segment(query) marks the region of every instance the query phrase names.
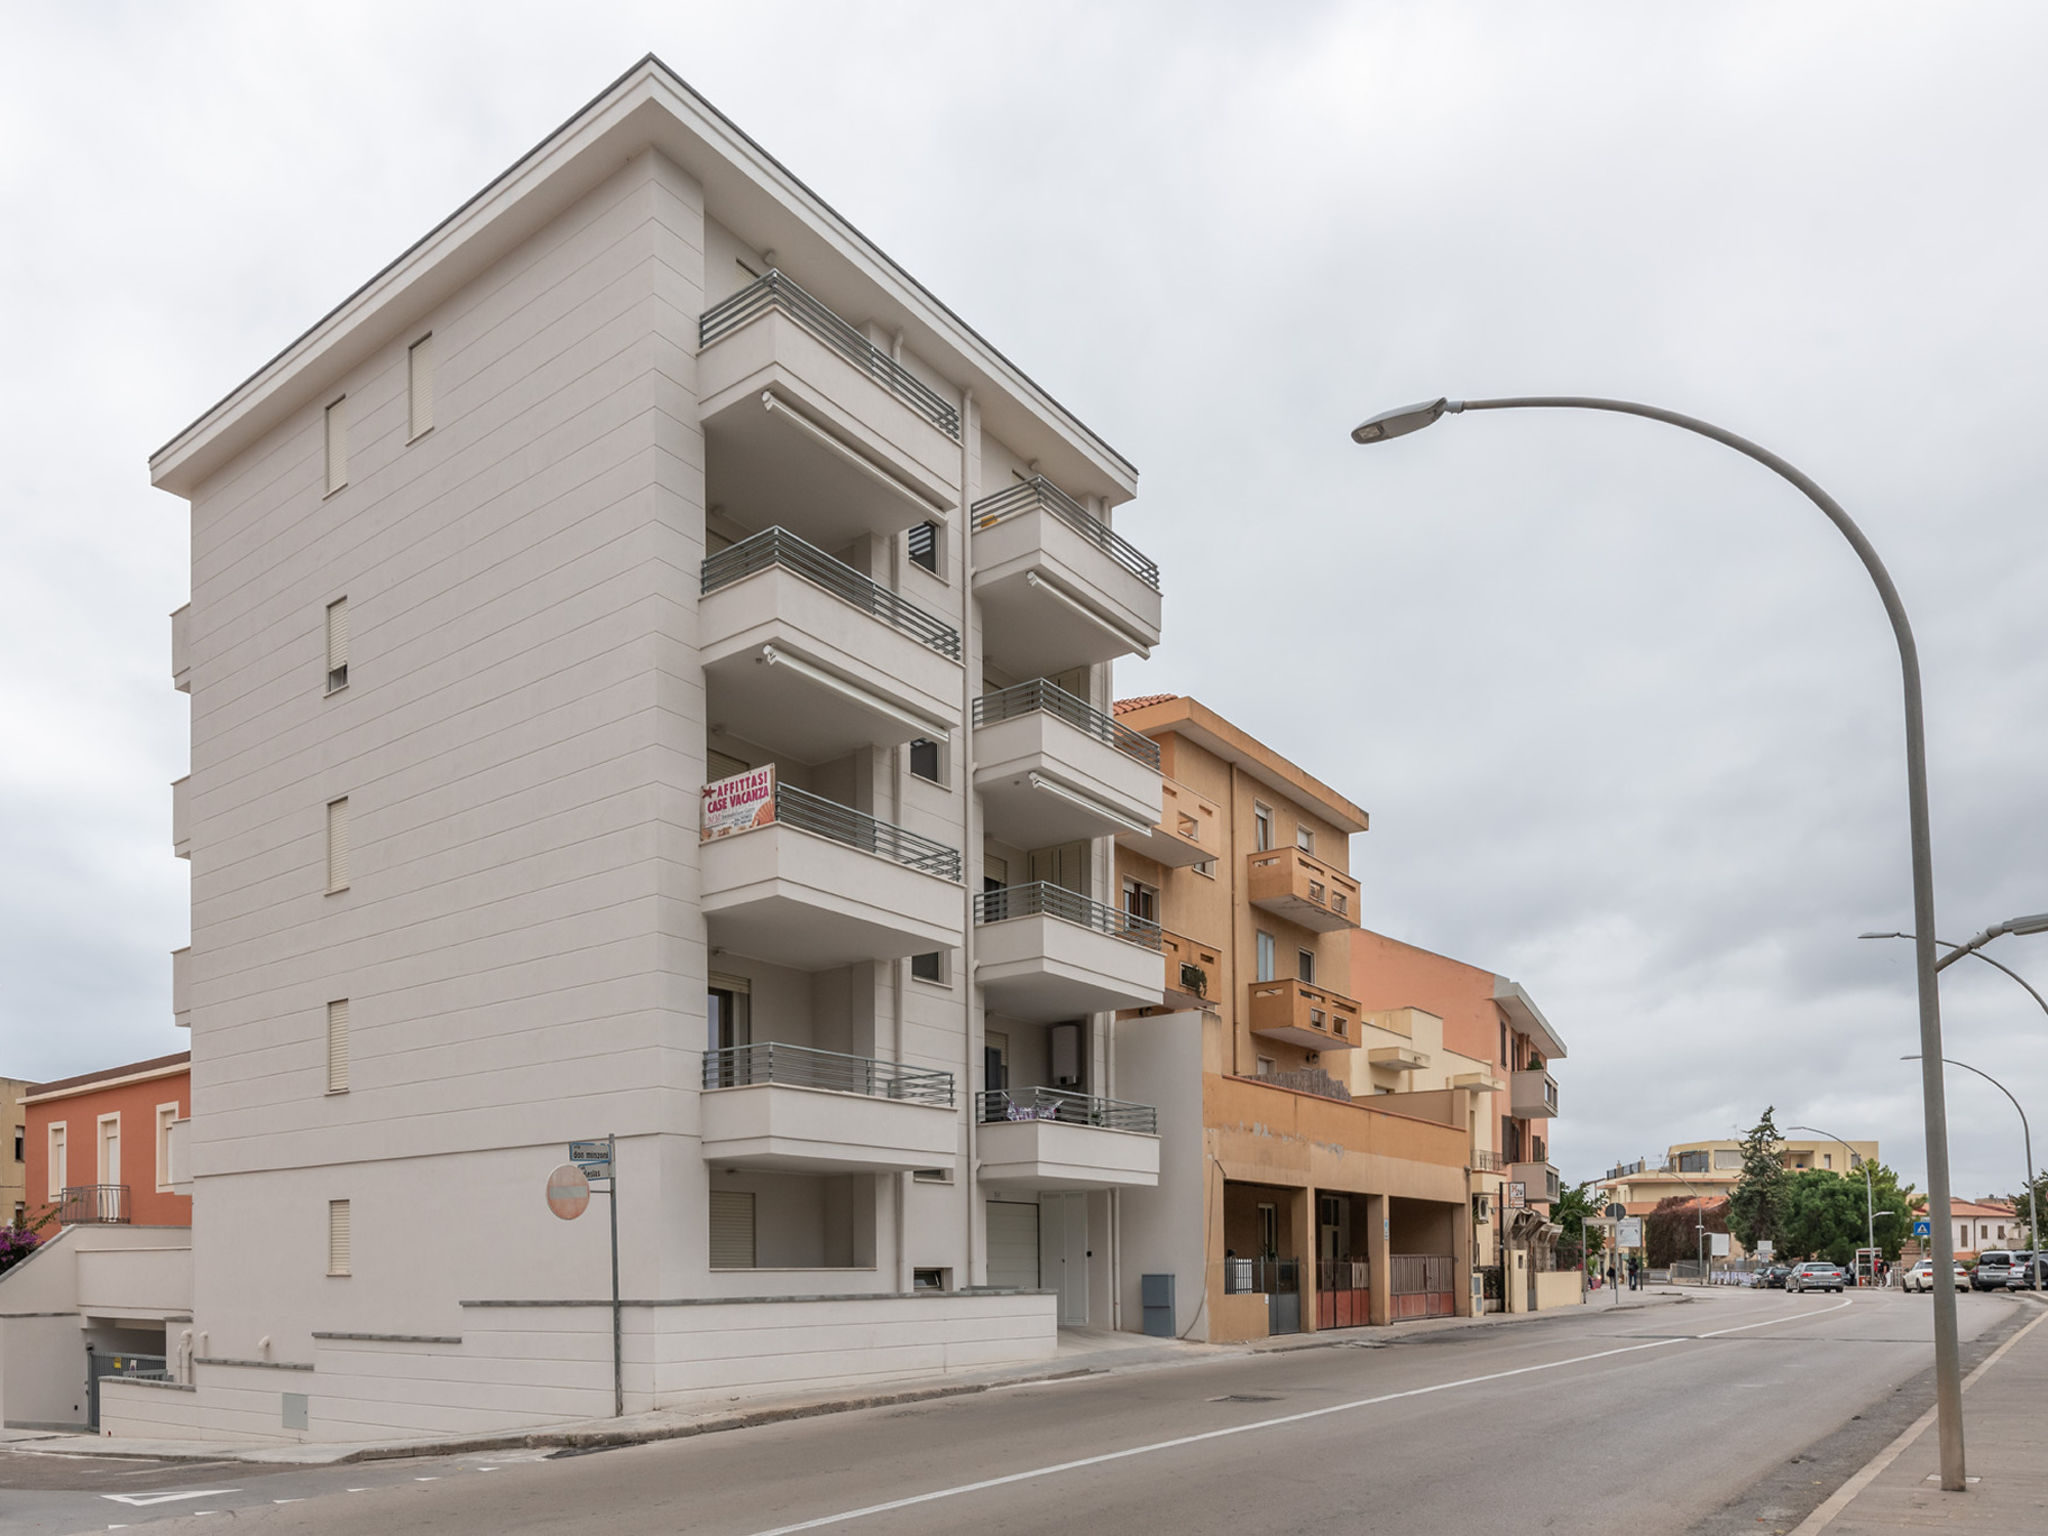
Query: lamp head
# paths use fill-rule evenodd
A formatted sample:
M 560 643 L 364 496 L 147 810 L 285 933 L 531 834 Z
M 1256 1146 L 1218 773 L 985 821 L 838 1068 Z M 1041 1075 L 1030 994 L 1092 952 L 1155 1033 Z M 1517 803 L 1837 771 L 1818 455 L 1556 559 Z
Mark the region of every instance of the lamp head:
M 1902 932 L 1876 932 L 1865 932 L 1858 935 L 1859 940 L 1898 938 L 1904 938 L 1910 936 Z
M 2026 935 L 2048 932 L 2048 912 L 2036 914 L 2012 919 L 2001 925 L 2004 931 L 2009 934 Z
M 1463 403 L 1439 397 L 1436 401 L 1413 404 L 1378 414 L 1354 428 L 1351 434 L 1353 441 L 1361 445 L 1374 443 L 1410 433 L 1432 424 L 1444 414 L 1463 410 Z

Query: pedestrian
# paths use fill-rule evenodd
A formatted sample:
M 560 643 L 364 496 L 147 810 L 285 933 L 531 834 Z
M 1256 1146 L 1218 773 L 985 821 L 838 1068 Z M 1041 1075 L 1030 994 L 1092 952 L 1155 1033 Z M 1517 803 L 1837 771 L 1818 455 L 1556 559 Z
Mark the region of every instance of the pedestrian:
M 1641 1265 L 1639 1256 L 1632 1254 L 1628 1261 L 1628 1283 L 1631 1291 L 1636 1291 L 1640 1289 L 1640 1275 Z
M 1606 1284 L 1611 1288 L 1615 1286 L 1617 1278 L 1616 1266 L 1611 1260 L 1606 1269 Z

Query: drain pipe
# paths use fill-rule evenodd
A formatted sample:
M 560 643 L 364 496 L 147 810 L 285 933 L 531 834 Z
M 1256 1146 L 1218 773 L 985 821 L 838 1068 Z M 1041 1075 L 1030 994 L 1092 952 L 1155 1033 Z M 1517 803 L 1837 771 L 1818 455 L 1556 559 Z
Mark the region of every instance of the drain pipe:
M 976 1008 L 974 896 L 975 872 L 982 864 L 976 834 L 976 798 L 973 786 L 972 711 L 981 656 L 973 624 L 973 532 L 969 510 L 972 485 L 971 474 L 978 423 L 972 388 L 962 391 L 960 415 L 959 531 L 961 584 L 962 704 L 959 751 L 954 755 L 963 807 L 961 990 L 963 1013 L 963 1088 L 965 1116 L 965 1167 L 963 1175 L 965 1282 L 974 1285 L 976 1272 L 975 1213 L 977 1140 L 974 1081 Z

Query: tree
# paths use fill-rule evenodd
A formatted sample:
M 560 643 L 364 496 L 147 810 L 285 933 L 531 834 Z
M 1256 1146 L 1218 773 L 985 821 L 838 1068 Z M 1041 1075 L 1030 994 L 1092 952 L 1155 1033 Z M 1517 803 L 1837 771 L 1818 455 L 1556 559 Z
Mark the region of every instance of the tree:
M 1869 1225 L 1868 1214 L 1871 1210 L 1893 1214 L 1877 1216 L 1874 1223 L 1877 1243 L 1886 1261 L 1897 1262 L 1904 1236 L 1910 1229 L 1910 1213 L 1921 1199 L 1912 1184 L 1902 1182 L 1896 1172 L 1880 1162 L 1872 1162 L 1868 1166 L 1870 1181 L 1866 1207 L 1866 1231 Z M 1847 1177 L 1853 1182 L 1859 1176 L 1853 1173 Z
M 1702 1226 L 1708 1234 L 1728 1232 L 1728 1201 L 1724 1198 L 1697 1199 L 1689 1194 L 1664 1198 L 1644 1220 L 1644 1234 L 1647 1262 L 1651 1267 L 1664 1268 L 1676 1262 L 1697 1260 L 1703 1248 L 1712 1247 L 1700 1242 L 1699 1233 Z
M 1564 1188 L 1552 1208 L 1551 1219 L 1562 1227 L 1561 1249 L 1568 1247 L 1587 1260 L 1597 1260 L 1605 1242 L 1605 1230 L 1598 1226 L 1587 1228 L 1586 1217 L 1598 1214 L 1589 1181 Z
M 1790 1176 L 1782 1161 L 1783 1141 L 1774 1122 L 1774 1106 L 1769 1106 L 1741 1143 L 1742 1171 L 1729 1197 L 1728 1229 L 1745 1248 L 1754 1251 L 1758 1240 L 1781 1241 L 1785 1196 Z
M 2027 1233 L 2025 1239 L 2015 1239 L 2014 1248 L 2039 1250 L 2042 1246 L 2039 1235 L 2029 1231 L 2030 1211 L 2027 1188 L 2023 1188 L 2018 1192 L 2005 1198 L 2014 1208 L 2021 1232 Z M 2031 1181 L 2034 1200 L 2041 1210 L 2048 1213 L 2048 1171 L 2043 1171 Z
M 1855 1249 L 1865 1244 L 1867 1209 L 1863 1180 L 1858 1176 L 1846 1176 L 1827 1170 L 1806 1170 L 1788 1176 L 1779 1227 L 1788 1257 L 1823 1259 L 1848 1267 L 1852 1263 Z

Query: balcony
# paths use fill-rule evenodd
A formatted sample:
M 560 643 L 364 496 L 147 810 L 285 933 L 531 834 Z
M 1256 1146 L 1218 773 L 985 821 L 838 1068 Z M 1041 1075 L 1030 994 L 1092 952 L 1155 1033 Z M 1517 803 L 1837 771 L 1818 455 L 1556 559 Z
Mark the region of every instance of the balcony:
M 919 737 L 944 739 L 960 724 L 960 637 L 956 630 L 790 532 L 776 526 L 706 558 L 700 571 L 699 641 L 705 674 L 707 718 L 715 727 L 803 762 L 826 761 L 862 747 L 897 745 Z
M 706 498 L 748 524 L 792 527 L 813 541 L 834 547 L 863 534 L 885 537 L 924 520 L 945 520 L 957 499 L 960 420 L 956 405 L 874 344 L 858 329 L 780 272 L 773 270 L 701 316 L 697 375 L 706 453 Z
M 1316 1050 L 1349 1050 L 1359 1044 L 1359 1004 L 1354 1000 L 1299 980 L 1277 980 L 1252 983 L 1249 989 L 1249 1026 L 1255 1035 Z
M 190 604 L 188 603 L 170 613 L 171 641 L 171 671 L 174 688 L 181 692 L 190 693 L 189 628 Z
M 1164 1006 L 1177 1009 L 1212 1009 L 1218 1006 L 1221 980 L 1220 953 L 1217 947 L 1203 944 L 1181 935 L 1161 930 L 1161 947 L 1164 964 Z
M 787 784 L 773 783 L 765 819 L 743 831 L 706 832 L 701 847 L 702 904 L 711 944 L 745 955 L 810 972 L 867 960 L 889 960 L 959 945 L 961 917 L 960 856 L 957 850 Z
M 997 889 L 975 897 L 976 971 L 988 1008 L 1022 1022 L 1050 1022 L 1100 1012 L 1159 1005 L 1163 1001 L 1159 926 L 1056 885 L 1035 883 Z
M 1509 1077 L 1510 1112 L 1513 1117 L 1526 1119 L 1554 1117 L 1558 1111 L 1558 1090 L 1556 1082 L 1546 1070 L 1540 1068 L 1511 1072 Z
M 193 1296 L 193 1258 L 188 1231 L 143 1228 L 117 1234 L 109 1232 L 89 1238 L 83 1233 L 74 1238 L 77 1312 L 99 1318 L 163 1322 L 167 1317 L 190 1316 Z
M 700 1134 L 705 1160 L 721 1165 L 832 1173 L 918 1169 L 949 1162 L 959 1150 L 953 1074 L 776 1042 L 765 1042 L 705 1053 Z
M 1157 1186 L 1159 1163 L 1157 1112 L 1153 1107 L 1041 1087 L 986 1091 L 977 1096 L 979 1181 L 992 1188 L 1087 1190 Z
M 61 1189 L 59 1200 L 59 1221 L 63 1226 L 98 1224 L 127 1224 L 130 1220 L 129 1186 L 122 1184 L 99 1184 L 83 1186 L 66 1186 Z
M 1555 1203 L 1561 1196 L 1561 1179 L 1557 1169 L 1545 1162 L 1517 1162 L 1508 1165 L 1506 1172 L 1509 1182 L 1519 1182 L 1525 1185 L 1527 1200 L 1532 1203 Z
M 1141 829 L 1121 829 L 1115 834 L 1119 846 L 1166 866 L 1180 868 L 1222 857 L 1221 815 L 1218 806 L 1169 778 L 1161 778 L 1161 813 L 1151 826 Z
M 975 570 L 973 588 L 982 605 L 984 651 L 992 663 L 1017 676 L 1050 675 L 1128 655 L 1147 656 L 1160 637 L 1161 600 L 1157 567 L 1107 525 L 1040 476 L 976 501 L 970 510 Z
M 171 951 L 171 995 L 175 1025 L 190 1028 L 190 945 Z
M 1410 1047 L 1372 1047 L 1367 1050 L 1367 1061 L 1372 1069 L 1400 1073 L 1424 1070 L 1429 1066 L 1431 1059 L 1430 1054 Z
M 990 835 L 1023 848 L 1043 848 L 1151 826 L 1160 814 L 1159 748 L 1152 740 L 1129 730 L 1076 696 L 1042 678 L 979 696 L 973 703 L 975 787 L 983 797 L 984 825 Z
M 171 814 L 173 849 L 175 856 L 187 859 L 191 857 L 189 810 L 189 774 L 171 782 Z
M 1359 927 L 1359 883 L 1297 847 L 1253 852 L 1247 855 L 1248 901 L 1254 906 L 1301 927 L 1320 932 Z

